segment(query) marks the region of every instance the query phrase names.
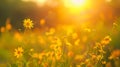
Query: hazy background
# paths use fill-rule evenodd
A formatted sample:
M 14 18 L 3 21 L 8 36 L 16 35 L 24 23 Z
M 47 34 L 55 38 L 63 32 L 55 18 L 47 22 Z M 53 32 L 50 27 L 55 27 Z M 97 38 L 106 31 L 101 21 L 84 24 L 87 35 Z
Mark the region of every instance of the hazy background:
M 6 19 L 9 18 L 10 18 L 12 26 L 14 27 L 12 28 L 21 28 L 22 23 L 23 19 L 27 18 L 31 18 L 35 23 L 37 28 L 37 22 L 39 22 L 39 20 L 43 18 L 44 19 L 46 20 L 46 25 L 51 26 L 49 25 L 53 25 L 64 22 L 69 23 L 73 21 L 73 23 L 75 18 L 76 20 L 76 17 L 81 17 L 78 14 L 73 16 L 74 15 L 68 15 L 68 16 L 64 14 L 68 13 L 69 12 L 65 9 L 64 8 L 63 3 L 62 5 L 61 0 L 50 0 L 53 1 L 59 2 L 56 4 L 58 5 L 52 6 L 49 5 L 39 6 L 40 4 L 38 6 L 38 3 L 32 2 L 36 0 L 32 0 L 28 2 L 27 2 L 20 0 L 0 0 L 0 27 L 5 25 Z M 100 20 L 99 16 L 101 13 L 104 14 L 104 18 L 107 24 L 108 22 L 111 23 L 118 17 L 119 17 L 120 13 L 120 0 L 112 0 L 112 1 L 108 3 L 104 2 L 107 0 L 90 0 L 92 1 L 94 6 L 90 9 L 85 11 L 81 11 L 87 15 L 93 15 L 93 16 L 87 19 L 87 21 L 97 22 L 95 21 Z M 80 18 L 81 23 L 82 22 L 86 22 L 86 19 L 87 18 L 83 18 L 82 21 L 81 20 Z M 60 17 L 59 17 L 60 13 L 63 14 L 61 19 Z M 112 18 L 110 18 L 107 16 L 112 16 Z M 61 12 L 59 11 L 62 10 Z M 91 13 L 88 12 L 93 12 Z M 98 7 L 95 7 L 96 6 Z

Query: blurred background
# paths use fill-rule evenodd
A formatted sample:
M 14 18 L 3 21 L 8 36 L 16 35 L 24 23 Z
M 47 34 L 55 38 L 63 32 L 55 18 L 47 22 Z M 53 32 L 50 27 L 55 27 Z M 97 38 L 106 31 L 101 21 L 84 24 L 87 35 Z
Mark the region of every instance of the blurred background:
M 72 5 L 69 0 L 0 0 L 0 27 L 5 25 L 6 19 L 10 18 L 11 23 L 13 26 L 13 28 L 17 29 L 22 28 L 22 22 L 24 18 L 30 18 L 34 20 L 36 27 L 40 27 L 38 26 L 38 22 L 41 20 L 39 19 L 45 19 L 46 21 L 46 25 L 49 26 L 55 26 L 57 24 L 76 24 L 78 25 L 85 22 L 90 22 L 92 26 L 92 22 L 94 24 L 100 20 L 105 21 L 108 27 L 118 16 L 119 18 L 120 12 L 119 14 L 120 8 L 120 0 L 88 0 L 84 0 L 86 1 L 85 4 L 86 4 L 85 6 L 83 2 L 83 5 L 76 8 L 76 6 L 75 6 L 71 8 L 74 4 Z M 88 3 L 86 2 L 89 1 Z

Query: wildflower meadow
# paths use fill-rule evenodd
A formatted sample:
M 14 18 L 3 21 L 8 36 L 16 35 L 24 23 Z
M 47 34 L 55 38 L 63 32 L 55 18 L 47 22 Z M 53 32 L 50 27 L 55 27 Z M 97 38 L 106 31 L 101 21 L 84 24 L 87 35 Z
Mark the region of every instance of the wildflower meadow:
M 0 67 L 120 67 L 120 16 L 116 14 L 112 14 L 118 12 L 112 12 L 113 9 L 107 8 L 106 3 L 111 6 L 111 4 L 114 5 L 114 0 L 108 0 L 102 1 L 98 0 L 98 2 L 97 2 L 93 0 L 89 1 L 85 0 L 49 0 L 24 0 L 12 1 L 6 0 L 4 1 L 0 1 L 1 5 L 0 4 Z M 6 16 L 10 11 L 8 11 L 5 15 L 5 13 L 1 11 L 3 7 L 1 2 L 10 4 L 12 6 L 13 3 L 18 6 L 14 9 L 13 10 L 10 6 L 12 14 L 11 12 L 7 18 Z M 39 7 L 41 13 L 36 14 L 39 10 L 35 7 Z M 99 10 L 101 5 L 101 7 L 106 7 L 106 9 Z M 3 22 L 2 20 L 3 20 L 3 16 L 4 16 L 6 17 Z M 61 5 L 62 1 L 64 3 Z M 93 10 L 91 7 L 95 8 Z M 21 8 L 19 9 L 17 11 L 17 8 Z M 93 11 L 93 12 L 90 10 L 91 8 Z M 48 15 L 46 16 L 44 18 L 44 15 Z M 63 4 L 65 4 L 64 6 L 63 8 Z M 34 9 L 33 11 L 31 10 Z M 43 12 L 41 11 L 44 10 Z M 106 11 L 105 13 L 103 12 Z

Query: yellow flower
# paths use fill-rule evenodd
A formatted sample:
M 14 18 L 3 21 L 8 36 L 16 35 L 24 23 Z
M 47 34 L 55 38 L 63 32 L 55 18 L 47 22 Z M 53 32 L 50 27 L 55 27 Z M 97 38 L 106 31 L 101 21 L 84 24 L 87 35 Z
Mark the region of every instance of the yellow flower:
M 106 64 L 106 61 L 102 61 L 102 64 Z
M 111 40 L 110 36 L 107 36 L 101 41 L 102 42 L 100 43 L 105 45 L 109 44 Z
M 75 61 L 79 62 L 83 62 L 85 58 L 84 55 L 76 55 L 74 59 L 75 59 Z
M 98 60 L 100 60 L 104 57 L 101 55 L 97 55 L 96 58 Z
M 15 49 L 14 56 L 17 56 L 15 57 L 19 58 L 23 55 L 23 51 L 24 51 L 22 47 L 17 47 L 19 48 Z
M 90 59 L 86 59 L 85 62 L 85 64 L 89 64 L 90 63 Z
M 101 49 L 97 51 L 101 52 L 99 53 L 107 53 L 102 49 Z
M 32 20 L 28 19 L 25 19 L 23 25 L 24 27 L 29 29 L 33 28 L 33 24 Z
M 38 57 L 39 60 L 42 60 L 45 55 L 45 53 L 43 52 L 39 54 Z
M 59 52 L 55 52 L 55 56 L 56 60 L 60 60 L 62 56 L 62 52 L 58 51 Z

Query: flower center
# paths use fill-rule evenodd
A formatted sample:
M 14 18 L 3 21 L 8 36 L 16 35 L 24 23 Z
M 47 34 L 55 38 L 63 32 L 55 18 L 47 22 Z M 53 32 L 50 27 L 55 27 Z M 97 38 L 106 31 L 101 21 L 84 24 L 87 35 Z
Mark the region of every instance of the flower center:
M 22 52 L 19 51 L 16 53 L 20 54 Z
M 30 23 L 28 22 L 25 24 L 28 26 L 30 26 Z

